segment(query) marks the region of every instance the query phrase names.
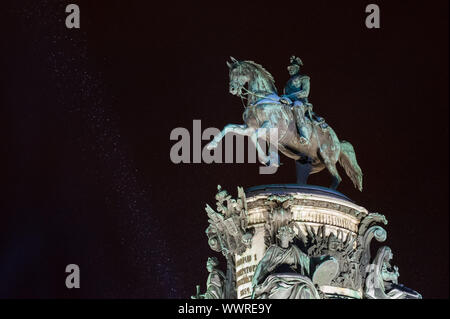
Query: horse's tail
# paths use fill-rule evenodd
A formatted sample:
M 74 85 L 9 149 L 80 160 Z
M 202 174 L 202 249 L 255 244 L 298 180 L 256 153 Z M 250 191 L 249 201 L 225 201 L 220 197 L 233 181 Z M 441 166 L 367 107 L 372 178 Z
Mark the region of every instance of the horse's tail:
M 346 173 L 353 183 L 356 188 L 362 191 L 362 179 L 363 173 L 357 162 L 355 152 L 353 146 L 349 142 L 345 141 L 340 141 L 341 151 L 340 150 L 339 161 L 340 165 L 344 168 Z

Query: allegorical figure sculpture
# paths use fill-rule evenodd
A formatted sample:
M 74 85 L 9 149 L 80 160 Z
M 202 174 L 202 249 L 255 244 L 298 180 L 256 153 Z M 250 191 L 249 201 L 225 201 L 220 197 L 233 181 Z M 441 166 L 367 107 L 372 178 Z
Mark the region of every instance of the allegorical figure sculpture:
M 378 251 L 376 256 L 375 256 L 373 264 L 369 265 L 366 281 L 365 293 L 366 297 L 376 299 L 421 299 L 422 297 L 419 293 L 398 283 L 399 272 L 398 267 L 394 266 L 392 267 L 390 263 L 393 257 L 391 249 L 387 246 L 383 246 Z
M 295 232 L 291 226 L 281 226 L 277 233 L 278 245 L 271 245 L 268 249 L 256 268 L 252 281 L 253 291 L 253 298 L 258 299 L 317 299 L 321 297 L 314 284 L 329 283 L 337 273 L 337 262 L 331 257 L 325 256 L 317 258 L 310 258 L 295 245 L 292 243 L 295 236 Z
M 218 259 L 215 257 L 209 257 L 207 261 L 206 267 L 209 273 L 206 285 L 206 292 L 203 294 L 199 294 L 199 291 L 197 291 L 197 295 L 192 297 L 192 299 L 224 299 L 224 288 L 225 276 L 223 272 L 216 267 L 219 265 Z
M 310 272 L 310 258 L 305 254 L 296 246 L 291 244 L 295 234 L 294 229 L 284 226 L 278 230 L 277 237 L 279 241 L 279 245 L 271 245 L 258 265 L 255 271 L 252 282 L 253 290 L 253 298 L 270 299 L 314 299 L 319 298 L 318 292 L 309 278 Z M 277 268 L 283 268 L 287 268 L 284 273 L 278 274 L 276 272 Z
M 297 161 L 297 183 L 305 184 L 308 176 L 326 168 L 332 176 L 331 188 L 336 189 L 341 180 L 335 164 L 339 161 L 357 189 L 362 190 L 362 172 L 357 162 L 353 146 L 348 142 L 339 140 L 332 128 L 321 129 L 319 125 L 307 115 L 309 106 L 303 103 L 307 97 L 307 82 L 305 77 L 294 78 L 292 82 L 299 83 L 297 88 L 294 84 L 290 85 L 286 92 L 290 92 L 292 86 L 293 93 L 288 94 L 287 98 L 293 94 L 299 96 L 295 107 L 281 102 L 272 75 L 260 65 L 252 61 L 238 61 L 232 58 L 232 63 L 228 62 L 230 79 L 229 88 L 231 94 L 247 99 L 247 104 L 243 116 L 245 124 L 228 124 L 207 146 L 207 150 L 213 150 L 227 133 L 249 136 L 256 148 L 260 162 L 272 166 L 279 166 L 278 150 L 285 155 Z M 269 155 L 264 151 L 258 142 L 258 138 L 265 140 L 269 145 Z M 277 132 L 277 139 L 272 142 L 271 134 L 272 130 Z M 293 89 L 301 89 L 296 94 Z
M 238 199 L 233 199 L 226 190 L 222 190 L 221 186 L 218 184 L 218 192 L 216 195 L 217 212 L 207 204 L 205 209 L 209 218 L 209 226 L 206 231 L 211 248 L 217 252 L 221 252 L 226 256 L 231 256 L 242 253 L 251 244 L 252 230 L 246 230 L 247 222 L 246 215 L 247 211 L 245 199 L 245 194 L 242 188 L 238 187 Z
M 216 196 L 216 211 L 207 204 L 205 208 L 208 218 L 209 225 L 206 230 L 206 234 L 208 238 L 208 243 L 211 249 L 217 252 L 221 252 L 227 261 L 226 283 L 224 289 L 224 299 L 230 299 L 236 298 L 235 280 L 234 276 L 235 270 L 235 256 L 244 252 L 247 248 L 251 247 L 252 238 L 254 229 L 248 227 L 247 210 L 244 188 L 238 187 L 238 199 L 233 199 L 226 190 L 223 190 L 219 184 Z
M 268 299 L 309 299 L 313 298 L 330 299 L 338 298 L 401 299 L 415 299 L 422 298 L 420 294 L 398 283 L 399 272 L 397 267 L 391 265 L 393 254 L 388 247 L 381 247 L 374 258 L 371 251 L 372 241 L 385 242 L 388 232 L 380 225 L 388 223 L 386 217 L 375 212 L 370 213 L 364 208 L 344 199 L 337 201 L 336 195 L 314 195 L 310 193 L 304 198 L 303 187 L 285 190 L 281 192 L 278 186 L 265 185 L 263 189 L 250 190 L 246 193 L 238 186 L 238 195 L 235 199 L 225 190 L 218 186 L 215 210 L 207 204 L 206 209 L 209 225 L 206 232 L 211 250 L 222 253 L 226 260 L 226 274 L 217 269 L 218 263 L 216 258 L 209 258 L 207 264 L 209 274 L 205 293 L 201 294 L 199 285 L 195 298 L 217 298 L 228 299 L 245 298 Z M 264 249 L 263 254 L 257 253 L 260 248 Z

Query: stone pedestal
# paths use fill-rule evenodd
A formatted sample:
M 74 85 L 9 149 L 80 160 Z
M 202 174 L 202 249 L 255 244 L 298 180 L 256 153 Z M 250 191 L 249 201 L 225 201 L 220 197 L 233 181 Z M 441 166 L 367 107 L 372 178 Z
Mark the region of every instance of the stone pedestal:
M 368 298 L 384 299 L 403 298 L 421 298 L 420 294 L 397 283 L 398 269 L 390 265 L 392 254 L 389 248 L 385 246 L 380 248 L 372 261 L 370 249 L 370 243 L 373 238 L 381 242 L 386 240 L 386 231 L 380 226 L 387 223 L 385 216 L 375 213 L 370 213 L 363 207 L 356 204 L 344 195 L 331 189 L 308 185 L 263 185 L 246 189 L 238 188 L 238 198 L 234 199 L 225 191 L 220 188 L 216 196 L 217 211 L 206 205 L 210 225 L 206 231 L 212 249 L 223 254 L 227 261 L 227 273 L 222 282 L 222 298 L 278 298 L 283 295 L 292 298 L 349 298 L 355 299 Z M 291 234 L 289 244 L 280 240 L 282 232 Z M 266 254 L 270 254 L 265 263 L 260 262 Z M 298 263 L 299 259 L 304 260 L 301 268 Z M 255 289 L 263 293 L 252 294 Z M 308 289 L 308 294 L 302 293 L 303 289 Z M 255 270 L 259 275 L 254 280 Z M 273 255 L 274 250 L 281 256 Z M 217 290 L 217 283 L 213 288 Z
M 311 235 L 321 237 L 316 239 L 323 242 L 324 249 L 330 234 L 334 234 L 337 243 L 352 241 L 352 249 L 356 248 L 356 240 L 361 219 L 367 216 L 368 212 L 365 208 L 355 204 L 344 195 L 330 189 L 312 186 L 286 185 L 265 185 L 250 188 L 246 190 L 248 227 L 253 227 L 255 231 L 252 241 L 252 245 L 242 255 L 236 255 L 236 285 L 238 298 L 249 298 L 251 294 L 251 281 L 255 269 L 270 244 L 275 244 L 275 235 L 278 227 L 282 225 L 292 223 L 299 238 L 307 238 Z M 355 290 L 350 287 L 333 287 L 322 287 L 326 293 L 336 293 L 355 298 L 361 298 L 362 294 L 361 289 Z M 310 255 L 319 254 L 321 251 L 311 251 Z

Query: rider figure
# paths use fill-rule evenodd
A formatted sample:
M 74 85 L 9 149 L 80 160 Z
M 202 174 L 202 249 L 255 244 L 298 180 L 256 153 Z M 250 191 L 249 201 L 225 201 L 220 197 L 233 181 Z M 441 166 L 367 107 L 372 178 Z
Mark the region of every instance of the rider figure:
M 323 118 L 316 115 L 312 110 L 312 104 L 308 102 L 308 97 L 310 89 L 310 76 L 300 74 L 300 68 L 303 64 L 300 58 L 295 56 L 290 56 L 290 65 L 287 67 L 290 77 L 284 89 L 284 95 L 281 96 L 280 102 L 293 106 L 293 111 L 298 111 L 298 106 L 304 105 L 307 110 L 305 113 L 310 119 L 316 121 L 323 128 L 327 128 Z M 308 142 L 308 134 L 304 125 L 298 125 L 300 134 L 303 138 L 306 145 Z

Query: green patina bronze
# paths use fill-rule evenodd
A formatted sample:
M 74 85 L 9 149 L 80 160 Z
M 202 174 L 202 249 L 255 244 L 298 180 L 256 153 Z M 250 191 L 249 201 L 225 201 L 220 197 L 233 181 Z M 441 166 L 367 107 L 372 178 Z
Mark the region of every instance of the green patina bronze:
M 369 213 L 366 209 L 355 204 L 342 194 L 322 187 L 302 185 L 263 185 L 249 189 L 239 188 L 236 200 L 219 185 L 216 197 L 216 209 L 206 205 L 209 226 L 206 230 L 209 246 L 213 251 L 222 253 L 226 260 L 226 272 L 219 271 L 217 258 L 208 258 L 207 269 L 209 273 L 205 293 L 201 294 L 199 285 L 194 299 L 233 299 L 238 298 L 273 299 L 422 299 L 419 293 L 398 283 L 399 268 L 390 264 L 394 254 L 388 246 L 382 246 L 372 260 L 371 243 L 373 239 L 381 243 L 387 239 L 387 231 L 380 225 L 388 223 L 386 217 L 377 213 Z M 318 172 L 326 168 L 333 177 L 331 188 L 336 188 L 341 180 L 336 168 L 337 161 L 342 165 L 356 188 L 362 191 L 362 172 L 357 162 L 352 144 L 340 140 L 324 119 L 314 113 L 309 99 L 310 77 L 299 72 L 303 63 L 300 58 L 292 56 L 288 68 L 290 77 L 280 97 L 277 92 L 272 75 L 260 65 L 252 61 L 238 61 L 234 59 L 228 64 L 230 81 L 229 86 L 230 93 L 247 100 L 243 116 L 244 124 L 228 124 L 207 146 L 211 151 L 228 132 L 249 136 L 256 147 L 260 161 L 272 166 L 279 166 L 278 150 L 296 161 L 298 184 L 305 183 L 309 174 Z M 268 143 L 274 143 L 276 147 L 269 148 L 269 155 L 260 147 L 258 141 L 261 136 Z M 265 134 L 275 129 L 279 136 L 274 140 Z
M 309 77 L 299 74 L 299 68 L 301 61 L 293 56 L 289 69 L 292 76 L 285 89 L 286 94 L 282 97 L 278 96 L 273 77 L 267 70 L 260 65 L 252 61 L 238 61 L 232 58 L 232 63 L 228 62 L 230 83 L 230 93 L 247 100 L 247 104 L 243 116 L 245 124 L 229 124 L 206 146 L 210 150 L 216 148 L 223 137 L 229 132 L 241 135 L 249 136 L 256 147 L 260 161 L 270 166 L 279 166 L 279 159 L 277 150 L 297 162 L 297 183 L 305 183 L 309 175 L 320 171 L 326 168 L 332 177 L 331 188 L 336 189 L 341 179 L 336 167 L 337 161 L 341 164 L 357 189 L 362 190 L 362 172 L 357 162 L 353 146 L 348 142 L 339 140 L 333 129 L 326 124 L 323 119 L 312 113 L 312 106 L 307 99 L 309 92 Z M 270 144 L 269 131 L 275 129 L 279 132 L 275 147 L 270 148 L 270 153 L 266 154 L 257 141 L 261 138 Z

